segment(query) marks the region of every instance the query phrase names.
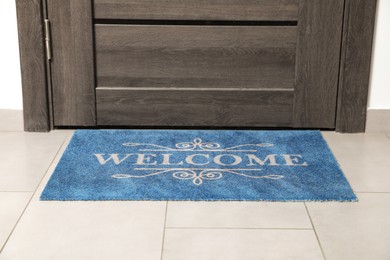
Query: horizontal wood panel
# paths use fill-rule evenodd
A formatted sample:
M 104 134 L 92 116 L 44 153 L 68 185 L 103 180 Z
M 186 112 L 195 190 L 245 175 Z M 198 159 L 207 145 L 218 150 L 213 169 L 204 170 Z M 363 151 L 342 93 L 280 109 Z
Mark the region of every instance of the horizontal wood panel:
M 242 88 L 294 88 L 295 75 L 296 26 L 271 27 L 265 26 L 178 26 L 134 25 L 96 25 L 96 53 L 97 83 L 98 87 L 159 87 Z
M 293 95 L 293 91 L 268 91 L 232 89 L 228 91 L 200 89 L 200 90 L 176 89 L 115 89 L 97 88 L 97 117 L 98 125 L 158 126 L 281 126 L 291 126 Z
M 276 20 L 291 21 L 297 20 L 299 0 L 188 0 L 184 1 L 180 0 L 161 0 L 157 1 L 151 0 L 94 0 L 94 4 L 95 18 L 100 19 L 157 19 L 200 20 L 268 20 L 274 21 Z

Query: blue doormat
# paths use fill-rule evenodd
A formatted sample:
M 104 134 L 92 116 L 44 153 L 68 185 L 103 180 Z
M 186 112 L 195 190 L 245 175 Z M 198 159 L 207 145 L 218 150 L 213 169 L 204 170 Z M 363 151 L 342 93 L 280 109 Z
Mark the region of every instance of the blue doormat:
M 319 131 L 257 131 L 215 130 L 211 131 L 201 130 L 82 130 L 76 131 L 41 196 L 41 200 L 172 200 L 213 201 L 353 201 L 357 200 L 333 155 Z

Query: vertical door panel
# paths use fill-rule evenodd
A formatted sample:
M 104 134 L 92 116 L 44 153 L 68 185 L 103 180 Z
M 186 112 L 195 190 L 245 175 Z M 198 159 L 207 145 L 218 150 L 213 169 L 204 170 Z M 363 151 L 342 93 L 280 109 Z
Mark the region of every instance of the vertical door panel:
M 44 53 L 44 49 L 42 21 L 43 14 L 41 8 L 42 4 L 42 0 L 16 0 L 19 41 L 23 90 L 24 127 L 25 131 L 49 131 L 51 126 L 49 118 L 50 114 L 48 106 L 48 99 L 46 79 L 46 58 Z M 1 73 L 7 73 L 5 70 Z M 3 37 L 3 41 L 7 40 Z
M 52 46 L 53 50 L 52 67 L 53 102 L 54 118 L 54 122 L 55 126 L 91 126 L 95 125 L 95 98 L 94 67 L 93 34 L 92 0 L 48 0 L 48 12 L 51 25 Z
M 300 6 L 298 28 L 297 54 L 296 73 L 296 81 L 293 123 L 295 127 L 335 128 L 336 103 L 338 83 L 342 27 L 344 7 L 344 0 L 301 0 Z
M 364 132 L 365 128 L 370 70 L 373 36 L 375 24 L 375 16 L 377 0 L 345 0 L 345 9 L 343 38 L 342 63 L 340 67 L 340 76 L 337 111 L 338 115 L 336 125 L 336 131 L 347 132 Z

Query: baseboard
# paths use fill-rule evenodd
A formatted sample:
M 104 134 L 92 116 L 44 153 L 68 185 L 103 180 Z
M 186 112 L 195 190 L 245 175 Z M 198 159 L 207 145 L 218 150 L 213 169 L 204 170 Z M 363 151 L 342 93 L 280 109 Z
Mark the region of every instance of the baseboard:
M 367 113 L 366 126 L 366 132 L 390 132 L 390 109 L 368 109 Z

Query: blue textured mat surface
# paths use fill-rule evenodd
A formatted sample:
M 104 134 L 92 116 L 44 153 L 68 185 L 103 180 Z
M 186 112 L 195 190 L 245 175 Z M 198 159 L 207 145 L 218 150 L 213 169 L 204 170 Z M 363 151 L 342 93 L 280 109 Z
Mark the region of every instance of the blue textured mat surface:
M 274 131 L 210 130 L 80 130 L 75 132 L 70 143 L 41 195 L 41 200 L 186 200 L 203 201 L 226 200 L 296 201 L 355 201 L 356 197 L 319 131 Z

